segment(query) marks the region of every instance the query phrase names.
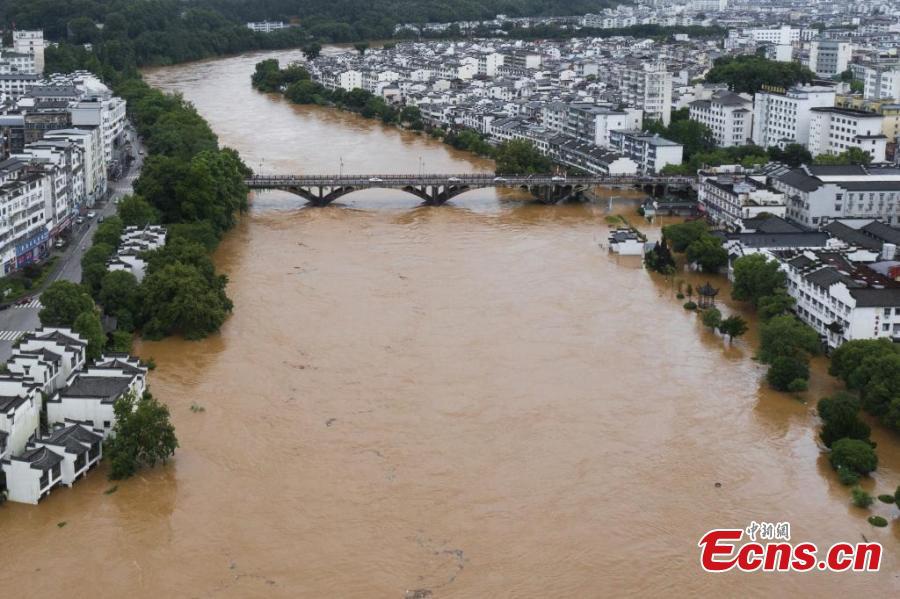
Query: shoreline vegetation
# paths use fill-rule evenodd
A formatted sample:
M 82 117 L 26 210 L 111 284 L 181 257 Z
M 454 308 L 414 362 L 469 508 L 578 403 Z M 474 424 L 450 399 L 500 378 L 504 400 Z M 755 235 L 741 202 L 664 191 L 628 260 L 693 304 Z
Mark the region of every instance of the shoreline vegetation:
M 900 347 L 882 339 L 847 341 L 830 354 L 828 374 L 844 383 L 845 389 L 818 401 L 816 410 L 823 424 L 817 436 L 828 453 L 829 461 L 842 485 L 851 486 L 851 504 L 867 510 L 874 502 L 870 494 L 859 487 L 859 483 L 877 469 L 878 459 L 875 442 L 871 440 L 871 428 L 860 418 L 860 411 L 864 411 L 894 434 L 900 433 Z M 787 276 L 776 261 L 759 254 L 751 254 L 737 259 L 733 264 L 734 280 L 731 286 L 731 297 L 756 313 L 759 319 L 759 345 L 754 359 L 767 366 L 766 383 L 774 389 L 798 397 L 809 388 L 810 358 L 824 353 L 818 333 L 791 312 L 795 301 L 787 292 Z M 723 319 L 720 311 L 713 306 L 699 307 L 693 300 L 710 290 L 695 289 L 683 280 L 674 278 L 677 271 L 674 253 L 683 253 L 688 263 L 698 265 L 703 272 L 717 273 L 728 262 L 720 241 L 712 235 L 704 221 L 695 220 L 663 227 L 661 240 L 644 256 L 647 269 L 672 279 L 679 300 L 687 298 L 684 309 L 698 312 L 703 324 L 726 337 L 730 342 L 750 329 L 748 323 L 737 313 Z M 878 495 L 882 503 L 894 503 L 900 509 L 900 485 L 893 492 Z
M 365 118 L 379 120 L 385 124 L 428 135 L 435 139 L 439 139 L 458 150 L 464 150 L 495 161 L 497 174 L 533 174 L 551 172 L 554 163 L 531 143 L 525 140 L 512 140 L 493 145 L 477 132 L 469 129 L 451 130 L 427 127 L 423 121 L 420 110 L 416 106 L 393 107 L 382 98 L 358 88 L 348 92 L 340 88 L 332 90 L 311 79 L 309 72 L 301 65 L 295 63 L 281 69 L 278 59 L 267 59 L 257 63 L 250 81 L 253 87 L 262 93 L 278 93 L 294 104 L 327 106 L 357 114 Z

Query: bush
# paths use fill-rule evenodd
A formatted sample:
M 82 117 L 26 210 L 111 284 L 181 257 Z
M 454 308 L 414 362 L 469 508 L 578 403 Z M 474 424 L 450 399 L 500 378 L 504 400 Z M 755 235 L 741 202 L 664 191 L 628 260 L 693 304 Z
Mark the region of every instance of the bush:
M 874 501 L 871 495 L 858 486 L 854 486 L 851 490 L 852 502 L 854 506 L 861 508 L 868 508 Z
M 798 378 L 791 381 L 788 386 L 787 391 L 793 393 L 799 393 L 807 391 L 808 387 L 808 381 L 802 378 Z
M 888 521 L 884 518 L 880 516 L 874 515 L 868 518 L 867 521 L 872 525 L 878 527 L 885 527 L 888 525 Z
M 677 299 L 681 300 L 685 298 L 685 296 L 683 293 L 679 292 L 678 292 L 676 296 Z
M 855 439 L 843 438 L 833 443 L 829 461 L 835 469 L 844 467 L 860 475 L 866 475 L 877 468 L 878 458 L 871 444 L 865 441 Z
M 683 309 L 693 311 L 697 309 L 697 305 L 696 303 L 692 301 L 688 301 L 683 304 Z
M 839 480 L 843 485 L 848 486 L 859 484 L 858 483 L 860 479 L 859 475 L 848 468 L 840 466 L 836 469 Z
M 792 385 L 799 379 L 805 382 L 809 376 L 809 369 L 807 361 L 798 357 L 788 356 L 779 356 L 772 363 L 767 374 L 767 379 L 770 385 L 774 388 L 781 391 L 789 391 Z
M 883 503 L 889 504 L 893 504 L 895 503 L 895 499 L 893 495 L 889 494 L 880 494 L 879 496 L 878 494 L 878 499 Z
M 823 398 L 818 405 L 818 412 L 824 423 L 820 436 L 824 444 L 830 448 L 837 439 L 846 438 L 868 440 L 871 432 L 870 427 L 858 418 L 859 404 L 858 399 L 847 393 L 841 392 L 831 397 Z
M 721 312 L 716 308 L 712 307 L 703 311 L 702 316 L 702 321 L 703 325 L 713 329 L 717 328 L 722 323 L 722 317 Z
M 111 464 L 109 476 L 112 480 L 130 477 L 141 467 L 153 467 L 158 462 L 166 463 L 167 459 L 173 455 L 178 444 L 167 407 L 156 400 L 147 392 L 137 400 L 132 392 L 115 401 L 114 408 L 116 421 L 111 438 L 106 443 L 105 452 Z

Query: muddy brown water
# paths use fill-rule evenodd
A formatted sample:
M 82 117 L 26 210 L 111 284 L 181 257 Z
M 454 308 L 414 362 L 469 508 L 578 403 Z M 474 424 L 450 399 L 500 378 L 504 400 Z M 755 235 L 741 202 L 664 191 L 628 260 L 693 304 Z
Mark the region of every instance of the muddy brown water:
M 337 206 L 311 210 L 287 193 L 263 193 L 215 255 L 236 308 L 220 334 L 199 343 L 174 339 L 138 345 L 140 355 L 156 359 L 151 389 L 170 406 L 181 444 L 173 462 L 110 488 L 103 469 L 35 506 L 8 504 L 0 508 L 0 589 L 15 597 L 439 597 L 527 597 L 844 595 L 849 592 L 895 593 L 900 590 L 897 510 L 877 503 L 872 512 L 895 518 L 886 530 L 871 527 L 832 474 L 816 442 L 814 399 L 836 388 L 818 360 L 806 403 L 767 389 L 753 356 L 754 333 L 729 345 L 683 310 L 670 282 L 646 273 L 635 259 L 614 259 L 598 246 L 608 231 L 605 205 L 538 206 L 513 195 L 476 190 L 441 208 L 425 208 L 401 192 L 370 191 L 345 196 Z M 267 173 L 351 172 L 489 171 L 492 165 L 435 142 L 331 109 L 295 106 L 251 90 L 248 79 L 256 61 L 273 54 L 255 54 L 149 71 L 151 84 L 184 94 L 250 165 Z M 882 571 L 876 574 L 706 574 L 699 568 L 697 541 L 708 529 L 746 526 L 750 521 L 790 521 L 794 539 L 828 546 L 839 541 L 879 540 L 886 546 Z M 876 427 L 881 466 L 866 488 L 884 493 L 900 484 L 898 441 Z M 658 223 L 643 226 L 651 239 L 659 234 Z M 707 277 L 678 275 L 698 285 Z M 627 202 L 617 209 L 635 217 Z

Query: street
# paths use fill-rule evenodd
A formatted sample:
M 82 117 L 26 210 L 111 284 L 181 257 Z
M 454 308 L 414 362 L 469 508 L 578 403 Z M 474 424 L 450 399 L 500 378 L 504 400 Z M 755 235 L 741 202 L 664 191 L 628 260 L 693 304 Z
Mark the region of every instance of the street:
M 77 283 L 81 281 L 81 256 L 89 248 L 100 217 L 106 218 L 115 214 L 117 210 L 116 200 L 133 193 L 133 185 L 140 173 L 144 156 L 140 154 L 143 149 L 134 130 L 129 126 L 125 131 L 126 143 L 130 142 L 136 153 L 135 159 L 125 176 L 108 184 L 109 193 L 106 200 L 99 202 L 90 210 L 97 214 L 93 219 L 86 219 L 82 225 L 74 225 L 69 243 L 61 253 L 57 250 L 52 250 L 60 257 L 52 272 L 43 284 L 44 287 L 57 280 L 66 280 Z M 5 363 L 11 353 L 12 344 L 24 333 L 34 330 L 40 326 L 38 315 L 40 310 L 39 293 L 30 295 L 32 301 L 22 306 L 14 305 L 0 312 L 0 362 Z

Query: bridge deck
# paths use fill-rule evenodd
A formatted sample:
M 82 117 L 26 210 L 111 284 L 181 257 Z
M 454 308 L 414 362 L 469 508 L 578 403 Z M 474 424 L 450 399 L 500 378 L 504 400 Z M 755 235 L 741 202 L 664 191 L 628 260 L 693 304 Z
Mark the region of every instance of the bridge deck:
M 348 175 L 256 175 L 245 180 L 248 186 L 255 189 L 267 189 L 283 187 L 386 187 L 429 186 L 504 187 L 523 186 L 580 186 L 628 184 L 690 184 L 694 178 L 680 176 L 627 175 L 595 176 L 557 176 L 544 174 L 523 176 L 517 175 L 498 175 L 491 173 L 466 174 L 432 174 L 414 175 L 392 174 Z

